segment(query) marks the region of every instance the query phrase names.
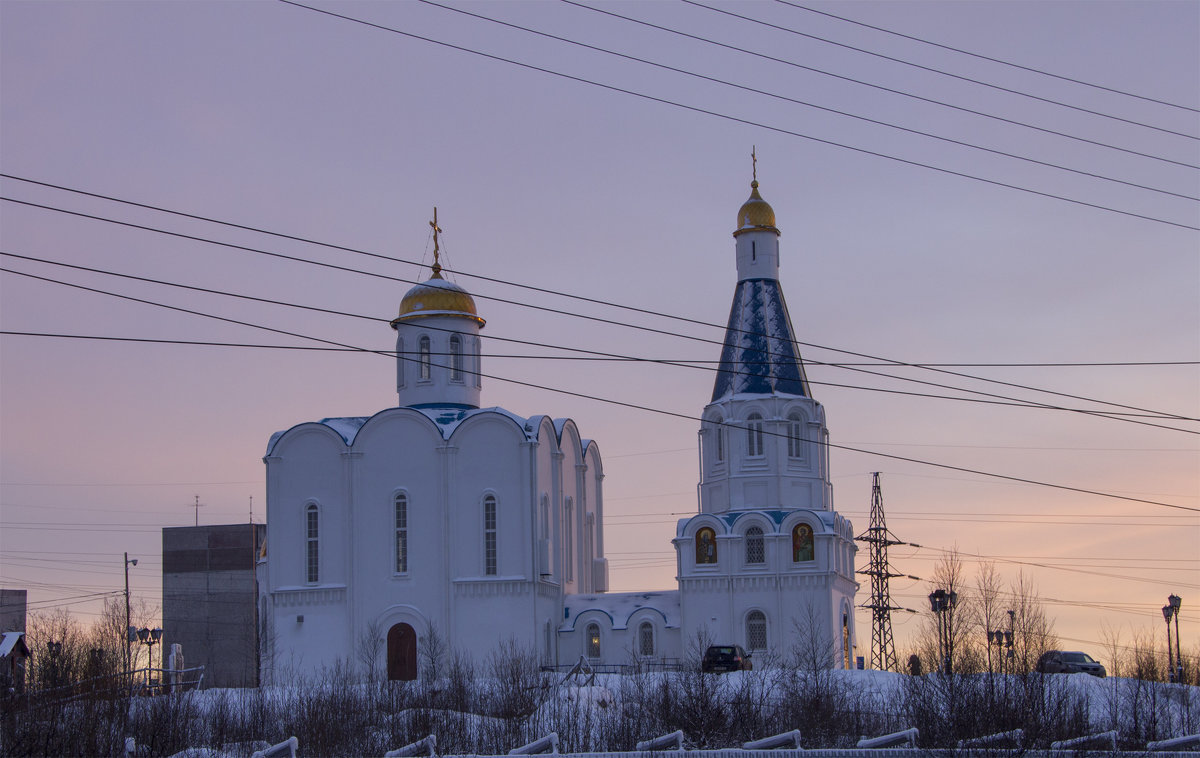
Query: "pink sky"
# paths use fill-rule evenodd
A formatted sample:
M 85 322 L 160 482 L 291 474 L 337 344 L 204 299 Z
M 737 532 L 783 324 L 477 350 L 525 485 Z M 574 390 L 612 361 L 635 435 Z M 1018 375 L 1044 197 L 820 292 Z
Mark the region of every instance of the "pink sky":
M 858 359 L 822 347 L 917 363 L 987 364 L 1152 362 L 1144 366 L 972 367 L 952 370 L 1086 398 L 1073 399 L 910 369 L 870 369 L 1059 406 L 1197 417 L 1200 399 L 1200 263 L 1196 230 L 1198 172 L 1197 113 L 1002 66 L 771 2 L 719 3 L 717 8 L 1153 127 L 1112 120 L 924 71 L 678 2 L 604 4 L 604 9 L 826 71 L 1132 151 L 1125 152 L 1007 124 L 664 33 L 559 2 L 461 3 L 455 7 L 772 93 L 1160 190 L 1155 192 L 997 156 L 606 56 L 417 2 L 321 4 L 366 21 L 736 118 L 741 123 L 573 81 L 279 3 L 8 2 L 0 4 L 0 163 L 3 173 L 429 264 L 428 218 L 437 204 L 450 269 L 723 325 L 732 295 L 734 214 L 748 193 L 751 146 L 758 146 L 760 184 L 782 231 L 782 283 L 834 444 L 1177 506 L 1183 509 L 1030 485 L 843 450 L 833 451 L 835 506 L 865 530 L 872 471 L 882 471 L 889 526 L 898 537 L 925 546 L 893 550 L 897 570 L 926 578 L 945 548 L 993 558 L 1007 578 L 1024 569 L 1037 582 L 1066 645 L 1098 652 L 1102 627 L 1161 635 L 1161 607 L 1172 592 L 1184 597 L 1181 631 L 1186 649 L 1200 642 L 1200 424 L 1191 419 L 1108 419 L 1064 411 L 926 398 L 856 388 L 964 396 L 958 392 L 821 365 Z M 97 604 L 77 596 L 120 590 L 122 552 L 141 558 L 130 579 L 137 595 L 154 600 L 160 590 L 160 527 L 191 524 L 196 494 L 202 523 L 232 523 L 263 515 L 262 453 L 272 432 L 325 416 L 368 415 L 395 403 L 392 362 L 377 355 L 1 336 L 0 341 L 0 585 L 28 589 L 33 607 L 69 606 L 87 620 Z M 711 371 L 648 364 L 489 357 L 485 371 L 547 389 L 484 380 L 484 404 L 572 418 L 603 450 L 612 590 L 672 588 L 675 518 L 696 510 L 696 422 L 553 392 L 558 389 L 697 417 L 711 394 Z M 392 349 L 391 319 L 408 284 L 304 265 L 5 201 L 0 204 L 2 252 L 374 317 L 373 322 L 168 288 L 4 256 L 3 267 L 376 350 Z M 1192 108 L 1200 105 L 1200 4 L 1179 2 L 863 3 L 810 6 L 924 39 Z M 497 302 L 498 297 L 719 341 L 722 330 L 630 313 L 459 275 L 487 320 L 485 354 L 560 355 L 564 352 L 498 341 L 502 337 L 652 358 L 715 362 L 718 346 Z M 0 324 L 11 332 L 285 345 L 313 343 L 7 273 L 0 275 Z M 426 277 L 425 269 L 184 219 L 5 179 L 2 196 L 409 279 Z M 1146 220 L 888 160 L 830 142 L 1157 219 Z M 894 580 L 896 604 L 925 609 L 926 582 Z M 870 643 L 868 614 L 859 616 L 860 650 Z M 899 646 L 917 624 L 896 618 Z

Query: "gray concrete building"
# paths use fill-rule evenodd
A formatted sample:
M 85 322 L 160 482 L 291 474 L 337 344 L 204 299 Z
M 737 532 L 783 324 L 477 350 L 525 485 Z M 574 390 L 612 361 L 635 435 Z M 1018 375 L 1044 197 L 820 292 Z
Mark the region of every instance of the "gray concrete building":
M 262 523 L 163 528 L 163 658 L 164 662 L 173 644 L 181 644 L 186 667 L 205 666 L 204 687 L 253 687 L 258 685 L 257 634 L 255 565 L 266 535 L 266 527 Z
M 26 632 L 27 601 L 27 590 L 21 589 L 0 589 L 0 633 L 9 632 Z

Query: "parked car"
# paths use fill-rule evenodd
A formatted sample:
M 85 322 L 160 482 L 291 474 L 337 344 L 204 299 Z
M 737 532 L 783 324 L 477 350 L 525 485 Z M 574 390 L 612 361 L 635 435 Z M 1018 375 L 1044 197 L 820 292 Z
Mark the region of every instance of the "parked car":
M 1106 671 L 1104 666 L 1082 651 L 1065 651 L 1051 650 L 1043 654 L 1037 662 L 1036 671 L 1043 673 L 1085 673 L 1102 678 L 1106 677 Z
M 707 648 L 702 661 L 702 672 L 724 672 L 753 669 L 751 657 L 744 649 L 737 645 L 715 645 Z

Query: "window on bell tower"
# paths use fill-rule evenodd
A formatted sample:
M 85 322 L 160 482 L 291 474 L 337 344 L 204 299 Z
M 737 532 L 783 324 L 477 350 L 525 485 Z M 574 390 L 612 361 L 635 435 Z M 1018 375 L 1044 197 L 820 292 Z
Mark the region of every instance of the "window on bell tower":
M 429 336 L 421 336 L 418 343 L 419 361 L 419 379 L 428 381 L 431 377 L 431 345 Z
M 456 334 L 450 337 L 449 345 L 450 355 L 450 381 L 461 382 L 463 377 L 463 357 L 462 342 L 460 336 Z
M 747 455 L 751 457 L 757 457 L 764 455 L 763 442 L 763 423 L 762 416 L 757 413 L 751 413 L 747 419 Z

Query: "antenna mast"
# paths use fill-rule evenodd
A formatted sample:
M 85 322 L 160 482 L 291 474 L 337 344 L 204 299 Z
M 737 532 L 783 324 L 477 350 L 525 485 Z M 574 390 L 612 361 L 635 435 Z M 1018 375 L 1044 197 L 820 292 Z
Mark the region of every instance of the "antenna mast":
M 872 635 L 870 668 L 887 671 L 898 670 L 891 621 L 891 611 L 905 609 L 892 605 L 888 579 L 904 575 L 891 571 L 888 559 L 888 545 L 907 544 L 894 538 L 886 527 L 879 476 L 876 471 L 873 475 L 872 500 L 870 515 L 870 525 L 865 533 L 857 537 L 856 541 L 870 543 L 870 561 L 868 569 L 856 572 L 871 577 L 871 601 L 861 607 L 872 610 Z

